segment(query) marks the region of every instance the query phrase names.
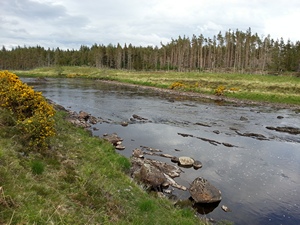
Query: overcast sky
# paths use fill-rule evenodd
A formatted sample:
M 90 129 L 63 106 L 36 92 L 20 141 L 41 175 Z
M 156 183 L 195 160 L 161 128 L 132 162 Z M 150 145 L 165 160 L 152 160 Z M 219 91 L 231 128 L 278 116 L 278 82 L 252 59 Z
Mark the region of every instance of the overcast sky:
M 174 39 L 184 35 L 190 37 L 194 34 L 198 36 L 202 34 L 206 37 L 212 37 L 220 32 L 224 34 L 228 29 L 246 31 L 250 26 L 253 34 L 257 32 L 259 36 L 266 36 L 270 34 L 271 38 L 275 39 L 283 37 L 286 42 L 289 38 L 294 43 L 300 39 L 300 30 L 298 26 L 300 19 L 300 0 L 184 0 L 180 1 L 172 0 L 0 0 L 0 46 L 4 45 L 8 49 L 14 46 L 34 46 L 39 45 L 46 48 L 77 49 L 82 45 L 92 46 L 94 43 L 107 45 L 120 43 L 123 47 L 125 43 L 137 46 L 160 46 L 161 42 L 165 44 Z

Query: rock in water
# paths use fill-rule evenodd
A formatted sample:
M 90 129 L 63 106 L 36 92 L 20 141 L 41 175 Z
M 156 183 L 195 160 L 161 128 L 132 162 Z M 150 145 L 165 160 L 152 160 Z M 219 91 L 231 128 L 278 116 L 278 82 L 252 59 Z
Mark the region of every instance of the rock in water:
M 190 158 L 191 157 L 181 156 L 183 157 L 179 157 L 179 164 L 183 166 L 193 166 L 194 162 L 194 159 Z
M 200 161 L 196 160 L 195 160 L 193 164 L 194 169 L 198 169 L 202 168 L 202 163 Z
M 193 198 L 196 203 L 212 203 L 221 201 L 222 197 L 221 196 L 221 191 L 219 190 L 211 184 L 205 179 L 201 177 L 197 177 L 192 183 L 189 190 L 190 193 L 192 198 Z
M 228 207 L 224 205 L 221 206 L 221 207 L 223 211 L 227 212 L 231 212 L 231 209 Z

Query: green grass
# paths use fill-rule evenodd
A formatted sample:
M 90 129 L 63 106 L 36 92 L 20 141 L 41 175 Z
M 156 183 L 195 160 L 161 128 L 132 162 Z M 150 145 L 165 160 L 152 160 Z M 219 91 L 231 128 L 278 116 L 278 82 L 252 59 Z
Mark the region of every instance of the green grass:
M 175 208 L 169 200 L 150 195 L 127 176 L 131 164 L 128 159 L 118 154 L 110 144 L 101 139 L 91 136 L 83 129 L 75 127 L 64 120 L 65 112 L 58 112 L 55 116 L 57 135 L 50 140 L 50 150 L 41 153 L 31 152 L 25 155 L 18 134 L 14 129 L 10 113 L 0 108 L 0 224 L 205 224 L 194 216 L 194 212 L 190 209 Z
M 14 71 L 17 75 L 24 76 L 47 77 L 77 77 L 93 79 L 113 80 L 127 83 L 164 88 L 168 88 L 175 82 L 180 82 L 184 84 L 186 88 L 181 88 L 180 91 L 189 91 L 213 95 L 216 89 L 221 85 L 226 88 L 224 95 L 231 98 L 268 102 L 277 103 L 295 104 L 300 105 L 300 78 L 288 74 L 280 76 L 252 74 L 222 73 L 194 72 L 173 72 L 159 71 L 155 72 L 137 71 L 98 69 L 94 67 L 48 67 L 46 68 L 39 68 L 29 71 Z M 228 91 L 233 88 L 239 91 L 232 92 Z

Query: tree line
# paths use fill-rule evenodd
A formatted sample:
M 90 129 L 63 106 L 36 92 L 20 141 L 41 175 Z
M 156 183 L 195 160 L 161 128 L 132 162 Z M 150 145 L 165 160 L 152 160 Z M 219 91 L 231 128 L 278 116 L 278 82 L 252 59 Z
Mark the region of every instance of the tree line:
M 58 47 L 55 49 L 46 49 L 40 46 L 32 47 L 17 47 L 7 50 L 4 45 L 0 51 L 0 70 L 6 70 L 10 69 L 19 70 L 26 70 L 38 67 L 63 66 L 90 66 L 100 68 L 105 68 L 135 70 L 165 70 L 188 71 L 205 71 L 228 72 L 235 72 L 248 73 L 293 71 L 300 72 L 300 42 L 293 43 L 289 39 L 286 43 L 282 38 L 279 40 L 274 40 L 269 35 L 265 37 L 260 37 L 257 33 L 253 34 L 250 28 L 245 32 L 237 30 L 235 31 L 229 30 L 223 34 L 220 32 L 211 38 L 207 38 L 202 35 L 189 37 L 178 37 L 165 44 L 161 43 L 160 47 L 156 46 L 138 47 L 131 44 L 122 46 L 120 44 L 114 45 L 110 44 L 106 46 L 105 45 L 95 44 L 90 47 L 82 45 L 78 50 L 62 50 Z

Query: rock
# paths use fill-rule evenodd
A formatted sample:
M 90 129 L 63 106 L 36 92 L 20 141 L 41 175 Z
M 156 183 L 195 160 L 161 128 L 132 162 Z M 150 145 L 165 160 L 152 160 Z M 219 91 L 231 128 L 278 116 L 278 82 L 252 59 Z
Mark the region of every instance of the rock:
M 173 156 L 169 154 L 158 154 L 159 156 L 167 158 L 173 158 Z
M 174 187 L 184 189 L 184 187 L 176 183 L 172 178 L 173 177 L 178 177 L 182 171 L 177 167 L 166 163 L 150 159 L 143 159 L 135 157 L 132 157 L 131 160 L 132 165 L 131 170 L 132 177 L 148 186 L 152 187 L 156 189 L 160 187 L 165 187 L 169 185 L 171 185 Z M 134 151 L 138 154 L 139 152 L 138 150 Z
M 138 115 L 134 114 L 133 113 L 132 118 L 135 120 L 137 120 L 144 121 L 149 119 L 145 118 L 144 118 Z
M 241 116 L 240 119 L 242 121 L 248 121 L 248 118 L 247 118 L 243 116 Z
M 222 197 L 221 196 L 221 191 L 219 190 L 211 184 L 205 179 L 201 177 L 197 177 L 192 183 L 189 189 L 191 196 L 197 204 L 198 203 L 210 203 L 217 202 L 221 201 Z
M 179 157 L 179 164 L 182 166 L 193 166 L 194 162 L 194 159 L 190 158 L 191 157 L 181 156 L 183 157 Z
M 91 124 L 97 124 L 98 123 L 98 119 L 97 118 L 93 116 L 89 116 L 88 119 Z
M 124 121 L 122 123 L 121 121 L 121 126 L 125 126 L 124 127 L 128 126 L 128 122 Z
M 266 128 L 270 130 L 274 130 L 280 132 L 284 132 L 296 135 L 299 134 L 300 134 L 300 128 L 292 127 L 288 126 L 282 127 L 275 127 L 267 126 Z
M 86 112 L 82 111 L 80 111 L 78 115 L 78 117 L 80 120 L 84 120 L 87 121 L 88 120 L 90 115 Z
M 193 164 L 194 169 L 198 169 L 202 168 L 202 163 L 200 161 L 196 160 L 195 160 Z
M 152 164 L 151 161 L 147 160 L 148 159 L 143 160 L 139 158 L 132 158 L 132 177 L 136 179 L 146 185 L 150 188 L 152 188 L 156 190 L 160 189 L 160 188 L 164 182 L 165 183 L 167 180 L 162 171 Z
M 235 147 L 237 146 L 231 145 L 233 144 L 223 142 L 222 144 L 227 147 Z
M 237 131 L 235 131 L 238 135 L 242 136 L 255 138 L 259 140 L 268 140 L 268 138 L 261 134 L 253 133 L 249 132 L 251 133 L 247 132 L 245 133 L 241 133 Z
M 121 139 L 121 138 L 116 135 L 118 134 L 112 133 L 114 134 L 109 134 L 103 135 L 103 139 L 107 140 L 108 141 L 114 145 L 114 146 L 118 145 L 119 140 L 120 141 L 123 141 L 123 139 Z
M 223 205 L 221 207 L 223 211 L 227 212 L 231 212 L 231 211 L 227 206 Z
M 155 160 L 151 160 L 152 164 L 162 171 L 164 173 L 168 175 L 173 178 L 178 177 L 179 177 L 181 172 L 183 171 L 176 166 L 172 165 L 171 165 L 164 162 L 162 162 Z
M 175 163 L 179 163 L 179 158 L 174 156 L 174 157 L 171 158 L 171 161 Z
M 218 134 L 220 134 L 220 131 L 218 130 L 214 130 L 213 133 Z
M 193 135 L 189 134 L 181 133 L 179 133 L 177 134 L 183 137 L 193 137 Z
M 206 124 L 197 122 L 197 123 L 194 124 L 197 125 L 207 127 L 212 127 L 208 124 Z
M 117 144 L 115 148 L 118 150 L 124 150 L 125 148 L 126 147 L 121 144 L 118 144 L 118 146 Z
M 281 116 L 277 116 L 277 119 L 283 119 L 285 117 Z
M 141 149 L 137 148 L 133 150 L 132 156 L 138 158 L 143 158 L 144 156 L 143 151 Z
M 176 181 L 166 174 L 164 174 L 167 180 L 167 181 L 171 186 L 181 190 L 186 191 L 187 189 L 186 187 L 177 183 Z

